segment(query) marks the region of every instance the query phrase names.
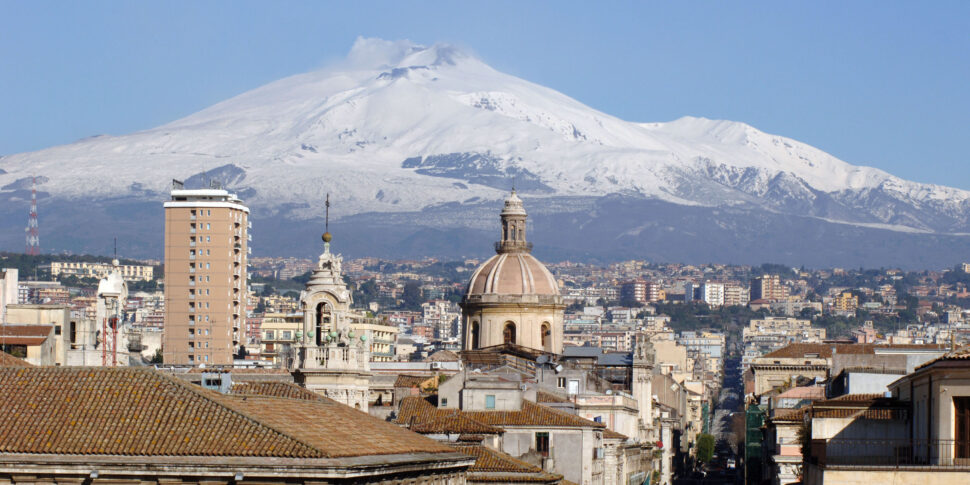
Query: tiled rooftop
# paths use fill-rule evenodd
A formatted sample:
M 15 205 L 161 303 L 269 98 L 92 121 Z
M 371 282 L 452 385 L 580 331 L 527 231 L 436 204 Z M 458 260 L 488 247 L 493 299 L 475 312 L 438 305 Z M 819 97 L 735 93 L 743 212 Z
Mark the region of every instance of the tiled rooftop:
M 799 387 L 794 387 L 783 392 L 777 395 L 776 398 L 780 399 L 785 398 L 808 399 L 825 399 L 825 388 L 822 386 L 801 386 Z
M 880 344 L 853 344 L 831 343 L 794 343 L 764 355 L 760 358 L 805 358 L 806 354 L 818 354 L 818 358 L 831 358 L 833 348 L 840 354 L 875 354 L 876 350 L 939 350 L 945 348 L 941 345 L 901 344 L 884 345 Z
M 604 424 L 591 421 L 569 413 L 524 400 L 522 404 L 522 409 L 517 411 L 468 411 L 464 413 L 476 421 L 497 427 L 508 426 L 570 427 L 584 427 L 605 428 Z
M 331 401 L 331 400 L 307 389 L 292 383 L 276 381 L 254 381 L 250 382 L 233 382 L 231 389 L 231 393 L 238 396 L 247 395 L 269 397 L 277 397 L 293 399 L 312 400 L 322 400 Z
M 14 345 L 25 345 L 30 346 L 41 345 L 51 334 L 54 325 L 12 324 L 2 324 L 0 327 L 0 338 L 3 344 Z
M 433 379 L 435 376 L 423 375 L 425 376 L 403 374 L 398 376 L 394 384 L 394 387 L 411 388 L 419 387 L 426 382 Z
M 886 398 L 879 394 L 849 394 L 825 401 L 817 401 L 811 405 L 811 414 L 813 418 L 859 418 L 879 420 L 900 420 L 907 419 L 909 404 L 890 398 Z
M 310 400 L 248 395 L 238 396 L 219 394 L 151 369 L 50 367 L 42 368 L 7 368 L 0 368 L 0 453 L 36 453 L 150 456 L 239 456 L 293 458 L 326 458 L 415 453 L 449 453 L 451 448 L 330 400 Z
M 562 479 L 561 475 L 548 473 L 538 467 L 512 457 L 504 453 L 479 445 L 459 444 L 455 447 L 462 453 L 476 457 L 476 463 L 469 470 L 468 482 L 500 482 L 504 483 L 513 482 L 557 483 Z
M 539 403 L 568 403 L 572 402 L 566 397 L 555 393 L 544 391 L 537 391 L 536 396 L 536 401 Z
M 614 439 L 627 440 L 628 438 L 627 436 L 607 428 L 603 432 L 603 439 Z
M 445 433 L 450 434 L 500 434 L 504 431 L 499 428 L 487 425 L 470 418 L 467 413 L 457 410 L 440 409 L 431 404 L 423 398 L 418 396 L 409 396 L 402 400 L 396 423 L 406 426 L 414 432 L 429 434 Z
M 776 422 L 799 422 L 803 421 L 804 416 L 808 409 L 808 406 L 797 409 L 779 409 L 776 413 L 770 420 Z
M 951 361 L 966 360 L 970 359 L 970 345 L 960 347 L 950 351 L 943 355 L 935 359 L 931 360 L 916 367 L 916 369 L 921 369 L 929 366 L 935 363 L 943 361 Z
M 0 367 L 33 367 L 33 365 L 21 359 L 0 350 Z

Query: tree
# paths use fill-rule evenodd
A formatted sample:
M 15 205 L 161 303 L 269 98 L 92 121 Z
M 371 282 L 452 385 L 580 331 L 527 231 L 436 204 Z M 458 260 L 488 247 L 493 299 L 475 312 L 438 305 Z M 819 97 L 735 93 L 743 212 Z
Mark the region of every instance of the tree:
M 402 294 L 403 306 L 408 310 L 420 310 L 423 301 L 420 283 L 412 280 L 405 283 Z
M 152 357 L 149 362 L 153 364 L 159 364 L 163 363 L 163 355 L 162 350 L 160 347 Z
M 715 437 L 712 435 L 703 433 L 698 435 L 697 444 L 697 459 L 699 462 L 706 463 L 710 462 L 713 458 L 715 446 Z

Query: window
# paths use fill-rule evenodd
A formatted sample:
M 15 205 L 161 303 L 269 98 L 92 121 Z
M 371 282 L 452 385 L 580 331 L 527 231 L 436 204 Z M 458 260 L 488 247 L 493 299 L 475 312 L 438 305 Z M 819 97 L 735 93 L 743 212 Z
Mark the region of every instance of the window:
M 488 409 L 495 409 L 495 396 L 493 395 L 486 395 L 485 404 L 485 408 Z
M 953 397 L 955 417 L 956 458 L 970 458 L 970 397 Z
M 289 340 L 291 339 L 292 335 L 291 331 L 283 331 L 282 334 L 282 339 L 285 340 Z
M 269 340 L 273 340 L 274 338 L 274 331 L 268 330 L 269 331 L 265 331 L 265 339 Z
M 211 236 L 207 236 L 206 238 L 206 242 L 211 242 Z
M 574 395 L 579 393 L 579 380 L 570 379 L 568 382 L 568 389 L 567 391 L 569 395 Z
M 448 403 L 448 402 L 447 398 L 442 398 L 441 401 L 441 406 L 443 407 L 447 407 Z
M 603 423 L 602 416 L 597 416 L 595 417 L 594 417 L 593 421 L 597 423 Z
M 516 325 L 512 322 L 507 322 L 504 327 L 503 332 L 503 343 L 508 344 L 516 344 Z
M 535 443 L 535 448 L 538 453 L 544 457 L 549 457 L 549 433 L 545 432 L 537 432 L 535 435 L 536 445 Z
M 565 388 L 566 386 L 566 378 L 562 377 L 558 378 L 557 379 L 557 387 L 560 388 Z
M 211 225 L 208 223 L 206 223 L 206 229 L 209 230 L 211 229 Z
M 61 327 L 62 326 L 58 325 L 56 326 L 55 327 L 55 335 L 61 335 L 62 332 Z

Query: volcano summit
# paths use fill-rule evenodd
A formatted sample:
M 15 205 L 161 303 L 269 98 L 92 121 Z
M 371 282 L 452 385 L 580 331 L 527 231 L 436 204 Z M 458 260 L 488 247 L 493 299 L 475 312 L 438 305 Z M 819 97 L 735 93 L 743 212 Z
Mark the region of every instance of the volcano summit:
M 653 260 L 740 263 L 778 262 L 816 266 L 850 265 L 919 267 L 946 266 L 965 259 L 970 246 L 970 192 L 906 181 L 874 168 L 850 165 L 820 150 L 788 138 L 767 134 L 743 123 L 686 117 L 668 123 L 633 123 L 594 110 L 558 92 L 497 71 L 457 47 L 359 38 L 345 60 L 328 68 L 279 80 L 162 126 L 128 135 L 98 136 L 38 151 L 0 157 L 0 221 L 6 229 L 24 226 L 32 176 L 37 176 L 45 248 L 104 253 L 113 236 L 119 236 L 127 256 L 160 257 L 162 210 L 171 179 L 184 179 L 188 188 L 216 180 L 241 197 L 252 210 L 255 254 L 296 256 L 318 228 L 326 193 L 334 201 L 335 229 L 350 256 L 417 257 L 483 256 L 493 241 L 494 211 L 513 184 L 535 213 L 534 239 L 547 260 L 648 258 Z M 23 243 L 21 232 L 8 230 L 0 238 L 0 248 L 19 249 Z

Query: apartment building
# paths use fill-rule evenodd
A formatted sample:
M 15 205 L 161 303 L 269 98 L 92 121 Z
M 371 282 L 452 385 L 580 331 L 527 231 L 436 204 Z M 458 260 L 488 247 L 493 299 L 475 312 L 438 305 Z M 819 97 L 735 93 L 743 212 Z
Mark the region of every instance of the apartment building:
M 216 365 L 231 365 L 237 347 L 243 337 L 246 314 L 245 299 L 247 292 L 247 257 L 250 236 L 249 209 L 233 194 L 218 188 L 187 190 L 177 183 L 171 192 L 171 200 L 165 203 L 165 314 L 163 358 L 166 364 L 185 365 L 205 364 Z
M 662 299 L 661 295 L 662 289 L 661 285 L 656 282 L 647 281 L 642 279 L 636 279 L 623 282 L 619 284 L 619 295 L 621 300 L 631 300 L 642 303 L 647 303 L 656 302 Z
M 114 265 L 108 262 L 56 262 L 51 262 L 51 275 L 55 278 L 62 275 L 73 276 L 80 278 L 96 278 L 100 279 L 105 278 L 111 273 L 116 270 Z M 147 265 L 119 265 L 117 269 L 125 281 L 151 281 L 154 277 L 154 270 L 153 266 Z
M 699 300 L 713 307 L 719 307 L 724 305 L 725 301 L 725 285 L 721 283 L 706 282 L 698 286 L 692 283 L 687 283 L 684 285 L 685 291 L 685 302 L 689 302 Z
M 750 296 L 751 300 L 757 300 L 761 299 L 771 301 L 783 300 L 788 297 L 788 288 L 782 285 L 779 275 L 764 275 L 753 279 L 751 282 L 751 287 Z
M 748 304 L 750 300 L 750 290 L 748 287 L 737 284 L 724 284 L 724 295 L 723 297 L 725 306 L 743 306 Z

